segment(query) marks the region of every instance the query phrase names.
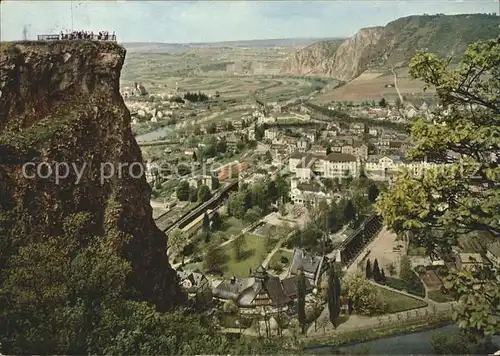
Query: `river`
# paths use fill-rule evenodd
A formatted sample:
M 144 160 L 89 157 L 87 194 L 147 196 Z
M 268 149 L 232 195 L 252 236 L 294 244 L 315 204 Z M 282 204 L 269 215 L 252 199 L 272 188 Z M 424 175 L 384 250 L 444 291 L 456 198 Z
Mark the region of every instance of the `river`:
M 454 325 L 440 327 L 440 328 L 391 337 L 374 340 L 340 348 L 341 351 L 345 351 L 349 353 L 365 350 L 370 354 L 381 355 L 379 354 L 390 355 L 413 354 L 428 355 L 434 353 L 431 343 L 431 338 L 433 334 L 442 333 L 450 335 L 457 333 L 459 329 Z M 326 353 L 337 348 L 326 345 L 310 347 L 306 348 L 308 353 Z M 500 336 L 493 337 L 493 342 L 497 344 L 500 350 Z
M 172 127 L 167 125 L 156 130 L 137 136 L 135 138 L 138 143 L 160 140 L 167 136 L 171 131 L 172 133 Z

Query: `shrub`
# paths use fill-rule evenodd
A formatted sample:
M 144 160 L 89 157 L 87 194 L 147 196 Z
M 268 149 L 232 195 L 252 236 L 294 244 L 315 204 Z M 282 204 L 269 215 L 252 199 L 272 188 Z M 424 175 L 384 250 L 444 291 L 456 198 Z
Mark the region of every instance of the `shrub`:
M 436 272 L 438 275 L 439 276 L 445 276 L 447 275 L 449 271 L 447 267 L 445 266 L 437 266 L 436 268 Z
M 420 274 L 422 273 L 426 273 L 426 267 L 422 265 L 418 265 L 420 266 L 415 267 L 415 271 Z
M 282 264 L 287 264 L 289 261 L 289 259 L 285 256 L 281 256 L 280 261 Z

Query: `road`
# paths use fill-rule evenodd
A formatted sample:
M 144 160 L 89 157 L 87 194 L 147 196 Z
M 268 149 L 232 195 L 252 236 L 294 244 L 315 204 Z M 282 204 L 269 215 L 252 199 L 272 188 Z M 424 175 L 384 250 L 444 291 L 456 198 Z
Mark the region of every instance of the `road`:
M 397 92 L 400 100 L 401 102 L 402 104 L 403 102 L 403 98 L 399 90 L 397 82 L 397 75 L 393 68 L 391 68 L 391 70 L 394 76 L 394 85 Z

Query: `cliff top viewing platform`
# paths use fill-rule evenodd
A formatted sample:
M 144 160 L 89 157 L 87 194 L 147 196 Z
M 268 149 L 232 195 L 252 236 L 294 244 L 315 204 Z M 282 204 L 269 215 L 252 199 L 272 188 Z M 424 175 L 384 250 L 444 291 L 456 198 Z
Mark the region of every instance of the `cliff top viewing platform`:
M 74 31 L 66 33 L 61 32 L 60 34 L 46 34 L 38 35 L 37 38 L 38 41 L 50 41 L 73 40 L 84 40 L 103 41 L 116 42 L 116 36 L 114 33 L 110 34 L 106 31 L 96 33 L 85 31 Z

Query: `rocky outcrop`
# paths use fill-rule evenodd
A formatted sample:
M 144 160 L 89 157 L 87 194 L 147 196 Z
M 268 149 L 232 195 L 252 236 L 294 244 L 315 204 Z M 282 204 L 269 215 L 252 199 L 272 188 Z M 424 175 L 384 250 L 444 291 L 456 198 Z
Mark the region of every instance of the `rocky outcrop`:
M 373 28 L 366 28 L 359 31 L 352 37 L 342 41 L 336 40 L 319 42 L 309 46 L 295 53 L 285 64 L 282 70 L 283 74 L 331 77 L 340 81 L 348 81 L 354 78 L 363 72 L 370 61 L 373 49 L 380 37 L 383 27 L 375 27 Z
M 362 29 L 352 37 L 340 43 L 336 41 L 325 41 L 316 43 L 302 49 L 291 55 L 282 68 L 282 74 L 329 77 L 346 82 L 352 80 L 368 69 L 387 69 L 407 66 L 417 50 L 423 50 L 447 56 L 455 56 L 460 57 L 468 45 L 473 42 L 497 37 L 500 24 L 500 17 L 487 14 L 472 14 L 470 15 L 434 15 L 410 16 L 398 19 L 389 23 L 385 26 Z
M 129 284 L 138 298 L 154 302 L 160 310 L 168 310 L 182 299 L 175 272 L 170 266 L 166 253 L 167 238 L 156 226 L 152 218 L 152 210 L 149 202 L 151 190 L 142 173 L 142 156 L 130 128 L 130 115 L 119 92 L 119 78 L 125 55 L 125 49 L 115 44 L 89 41 L 58 41 L 54 42 L 21 42 L 1 44 L 0 79 L 0 211 L 21 209 L 30 216 L 29 236 L 33 239 L 62 235 L 64 217 L 80 212 L 91 212 L 93 220 L 90 231 L 93 235 L 111 239 L 118 250 L 130 262 L 132 269 Z M 24 163 L 33 163 L 25 171 Z M 60 177 L 55 176 L 59 164 Z M 36 167 L 43 167 L 37 174 Z
M 306 47 L 303 49 L 296 52 L 287 60 L 282 69 L 283 74 L 299 75 L 301 76 L 305 75 L 318 76 L 325 75 L 328 71 L 328 64 L 334 55 L 337 49 L 345 40 L 328 40 L 315 43 Z

